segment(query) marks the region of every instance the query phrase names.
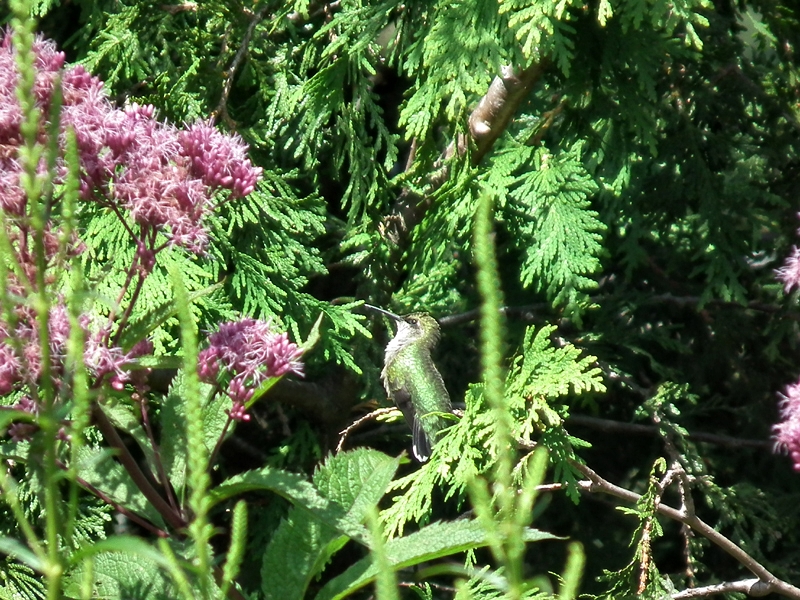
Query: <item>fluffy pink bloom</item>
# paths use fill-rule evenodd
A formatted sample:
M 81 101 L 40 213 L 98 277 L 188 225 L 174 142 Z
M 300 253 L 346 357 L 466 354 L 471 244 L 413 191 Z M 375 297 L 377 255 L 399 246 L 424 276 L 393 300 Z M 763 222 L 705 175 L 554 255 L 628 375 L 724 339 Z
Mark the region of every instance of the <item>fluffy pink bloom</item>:
M 230 189 L 235 196 L 242 197 L 252 192 L 262 172 L 261 168 L 253 167 L 247 156 L 247 145 L 237 136 L 223 135 L 212 126 L 205 123 L 196 123 L 178 135 L 183 148 L 182 153 L 190 159 L 193 174 L 202 179 L 207 186 Z
M 792 251 L 792 253 L 786 260 L 784 266 L 777 270 L 778 278 L 784 283 L 786 293 L 790 292 L 793 287 L 800 285 L 800 249 L 795 246 Z
M 18 321 L 13 332 L 22 349 L 22 356 L 18 356 L 9 338 L 8 329 L 0 319 L 0 395 L 6 395 L 22 382 L 35 382 L 41 378 L 42 372 L 41 346 L 34 312 L 29 309 L 17 310 Z M 152 345 L 147 340 L 138 344 L 127 353 L 120 348 L 108 345 L 104 331 L 99 327 L 91 325 L 89 318 L 82 318 L 81 323 L 85 336 L 84 363 L 96 382 L 107 376 L 112 388 L 119 390 L 131 379 L 131 374 L 126 368 L 135 358 L 152 352 Z M 70 326 L 67 310 L 60 300 L 51 308 L 49 322 L 49 346 L 51 362 L 51 373 L 57 380 L 63 372 Z
M 17 422 L 11 424 L 8 428 L 9 437 L 14 441 L 19 442 L 27 440 L 39 429 L 35 423 Z M 38 404 L 28 396 L 23 396 L 12 408 L 29 413 L 38 417 L 39 409 Z
M 152 240 L 154 231 L 163 232 L 169 245 L 178 245 L 200 253 L 208 243 L 204 219 L 213 208 L 212 197 L 216 188 L 230 189 L 233 197 L 250 194 L 261 175 L 261 169 L 253 166 L 246 155 L 247 147 L 239 137 L 220 133 L 209 124 L 199 123 L 182 132 L 155 120 L 153 107 L 134 104 L 122 110 L 115 108 L 105 94 L 101 81 L 77 66 L 65 69 L 62 76 L 61 146 L 68 126 L 74 130 L 80 155 L 81 198 L 114 206 L 122 212 L 127 212 L 139 227 L 141 240 Z M 0 40 L 0 207 L 12 214 L 21 215 L 25 213 L 25 200 L 18 183 L 17 149 L 21 143 L 21 112 L 15 93 L 18 77 L 10 35 L 6 34 Z M 51 100 L 55 83 L 64 65 L 64 56 L 51 42 L 38 38 L 34 45 L 37 73 L 34 93 L 45 117 Z M 60 178 L 66 171 L 62 157 L 56 166 Z M 41 141 L 45 141 L 46 126 L 43 122 L 40 133 Z
M 787 450 L 793 462 L 795 472 L 800 472 L 800 382 L 786 387 L 786 393 L 782 398 L 780 406 L 782 421 L 773 426 L 775 443 L 778 448 Z
M 0 336 L 0 396 L 8 394 L 12 391 L 14 386 L 20 379 L 20 365 L 13 348 L 9 343 L 3 342 Z
M 278 334 L 271 331 L 270 324 L 266 321 L 247 318 L 241 321 L 222 324 L 217 332 L 209 336 L 209 347 L 201 352 L 198 358 L 198 373 L 203 381 L 214 382 L 219 378 L 222 370 L 222 376 L 227 382 L 227 393 L 234 404 L 228 414 L 233 418 L 239 420 L 249 420 L 249 416 L 245 412 L 245 405 L 252 397 L 255 390 L 263 381 L 291 372 L 303 376 L 303 366 L 299 359 L 302 355 L 302 349 L 288 340 L 287 333 Z

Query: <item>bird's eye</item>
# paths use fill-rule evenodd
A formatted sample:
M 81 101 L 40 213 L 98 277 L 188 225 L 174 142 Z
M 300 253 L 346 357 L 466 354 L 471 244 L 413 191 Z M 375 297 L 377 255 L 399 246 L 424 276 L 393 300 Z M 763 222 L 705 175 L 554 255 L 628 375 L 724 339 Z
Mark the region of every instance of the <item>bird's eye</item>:
M 418 323 L 418 319 L 414 318 L 410 318 L 408 322 L 412 325 L 417 325 Z

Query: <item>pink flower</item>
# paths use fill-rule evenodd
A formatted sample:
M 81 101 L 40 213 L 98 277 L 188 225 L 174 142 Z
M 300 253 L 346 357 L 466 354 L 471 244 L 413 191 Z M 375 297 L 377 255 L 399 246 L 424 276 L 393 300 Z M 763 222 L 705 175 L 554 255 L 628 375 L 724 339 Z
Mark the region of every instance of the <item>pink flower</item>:
M 87 333 L 84 354 L 84 363 L 90 373 L 97 381 L 108 375 L 110 386 L 117 391 L 124 389 L 124 384 L 131 381 L 131 372 L 128 368 L 133 362 L 136 357 L 151 354 L 153 350 L 153 344 L 148 340 L 142 340 L 126 353 L 119 347 L 108 345 L 106 332 L 103 328 L 89 326 L 87 318 L 83 325 Z
M 213 188 L 219 187 L 232 190 L 234 196 L 243 197 L 252 192 L 263 171 L 260 167 L 253 167 L 247 156 L 247 145 L 237 136 L 223 135 L 208 123 L 197 123 L 179 134 L 183 155 L 190 159 L 193 174 L 202 179 L 205 184 Z
M 221 371 L 224 378 L 230 377 L 226 391 L 234 404 L 228 415 L 237 420 L 249 420 L 249 416 L 245 412 L 245 405 L 251 399 L 256 388 L 264 381 L 270 378 L 279 377 L 289 372 L 303 376 L 303 366 L 299 359 L 303 352 L 301 348 L 288 340 L 287 333 L 277 334 L 271 331 L 269 322 L 247 318 L 241 321 L 222 324 L 217 332 L 209 336 L 209 347 L 201 352 L 198 358 L 198 374 L 205 382 L 215 382 L 220 376 Z
M 4 336 L 0 335 L 0 396 L 8 394 L 13 390 L 15 384 L 20 381 L 20 364 L 14 351 L 11 345 L 3 341 Z
M 18 356 L 9 339 L 8 329 L 0 319 L 0 396 L 11 392 L 16 384 L 25 381 L 33 384 L 41 378 L 42 370 L 41 348 L 35 314 L 29 309 L 19 309 L 17 313 L 17 321 L 14 334 L 22 349 L 22 357 Z M 89 317 L 82 317 L 81 324 L 85 336 L 84 363 L 96 382 L 107 376 L 112 388 L 119 390 L 132 378 L 127 368 L 135 358 L 152 352 L 152 344 L 145 340 L 127 352 L 118 347 L 108 345 L 105 333 L 101 328 L 91 326 Z M 70 326 L 67 310 L 61 299 L 51 307 L 49 322 L 49 347 L 51 359 L 51 373 L 57 380 L 63 372 Z
M 795 471 L 800 472 L 800 382 L 786 387 L 786 395 L 783 396 L 780 404 L 782 421 L 773 426 L 774 437 L 777 449 L 786 449 L 792 459 Z
M 18 442 L 29 440 L 36 431 L 38 431 L 38 427 L 35 423 L 21 422 L 17 422 L 9 425 L 7 432 L 9 436 L 13 441 Z M 39 406 L 33 399 L 26 395 L 21 398 L 12 408 L 18 410 L 29 413 L 35 416 L 39 415 Z
M 800 249 L 795 246 L 792 251 L 792 253 L 786 260 L 784 266 L 777 270 L 777 274 L 779 279 L 784 282 L 786 293 L 790 292 L 793 287 L 800 285 Z
M 206 217 L 213 208 L 212 195 L 217 188 L 227 188 L 234 198 L 250 194 L 261 175 L 261 169 L 253 166 L 247 156 L 247 146 L 239 137 L 221 133 L 209 124 L 199 123 L 182 132 L 155 119 L 153 107 L 134 104 L 122 110 L 115 108 L 105 95 L 101 81 L 78 66 L 65 69 L 62 76 L 63 99 L 60 144 L 64 145 L 66 128 L 71 127 L 75 133 L 80 157 L 81 197 L 128 213 L 140 229 L 137 241 L 147 240 L 153 251 L 164 247 L 155 245 L 155 232 L 163 232 L 169 245 L 178 245 L 196 253 L 202 252 L 207 244 Z M 6 33 L 0 40 L 0 208 L 14 215 L 24 215 L 26 199 L 19 188 L 17 156 L 21 141 L 20 126 L 22 115 L 15 93 L 18 76 L 10 34 Z M 38 37 L 34 45 L 37 74 L 34 92 L 43 115 L 47 115 L 55 83 L 64 65 L 64 56 L 51 42 Z M 66 171 L 62 156 L 55 165 L 59 181 Z M 40 141 L 45 142 L 46 123 L 40 129 Z

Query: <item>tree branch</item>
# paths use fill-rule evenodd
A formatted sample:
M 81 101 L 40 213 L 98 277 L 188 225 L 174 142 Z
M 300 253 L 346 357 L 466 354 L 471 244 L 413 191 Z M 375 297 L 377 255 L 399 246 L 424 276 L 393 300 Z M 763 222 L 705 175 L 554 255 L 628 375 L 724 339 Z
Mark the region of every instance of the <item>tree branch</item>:
M 640 435 L 658 435 L 660 429 L 656 426 L 622 422 L 582 415 L 570 415 L 568 423 L 585 426 L 600 431 L 611 433 L 624 433 Z M 737 448 L 747 447 L 768 450 L 772 449 L 773 444 L 769 440 L 745 439 L 705 432 L 688 432 L 688 438 L 696 441 L 705 442 L 726 447 Z
M 545 60 L 519 72 L 509 66 L 502 67 L 500 76 L 495 77 L 487 92 L 469 118 L 469 130 L 476 147 L 471 157 L 473 165 L 479 164 L 511 122 L 514 114 L 549 65 L 548 61 Z
M 753 590 L 757 596 L 763 596 L 773 592 L 796 600 L 800 600 L 800 589 L 778 578 L 740 547 L 696 516 L 685 510 L 678 510 L 672 507 L 659 503 L 656 508 L 657 513 L 686 525 L 724 551 L 757 577 L 759 585 L 752 585 L 749 589 Z M 588 492 L 609 494 L 630 503 L 635 504 L 642 498 L 639 494 L 613 484 L 600 476 L 588 466 L 573 461 L 572 465 L 590 481 L 581 483 L 580 488 Z
M 476 166 L 491 149 L 496 141 L 507 128 L 517 110 L 549 66 L 549 61 L 544 60 L 520 71 L 508 65 L 501 68 L 501 74 L 495 77 L 486 93 L 468 118 L 469 136 L 461 135 L 449 145 L 437 163 L 440 167 L 428 176 L 428 189 L 425 197 L 407 189 L 403 190 L 397 199 L 390 215 L 384 220 L 383 227 L 384 234 L 401 252 L 405 249 L 410 232 L 420 223 L 431 204 L 431 193 L 443 185 L 448 178 L 450 170 L 446 161 L 455 154 L 463 157 L 471 142 L 474 146 L 470 161 Z
M 761 597 L 766 595 L 771 592 L 765 589 L 765 584 L 758 579 L 749 579 L 733 582 L 726 582 L 719 584 L 687 589 L 672 595 L 672 600 L 679 600 L 702 597 L 726 593 L 731 593 L 735 592 L 742 593 L 755 597 Z
M 234 58 L 226 72 L 226 77 L 221 96 L 217 107 L 212 116 L 213 119 L 220 115 L 230 129 L 235 129 L 235 124 L 229 114 L 227 108 L 227 101 L 233 86 L 233 81 L 241 63 L 246 55 L 249 44 L 256 27 L 261 21 L 270 5 L 268 2 L 256 13 L 251 16 L 251 20 L 245 33 L 239 48 Z

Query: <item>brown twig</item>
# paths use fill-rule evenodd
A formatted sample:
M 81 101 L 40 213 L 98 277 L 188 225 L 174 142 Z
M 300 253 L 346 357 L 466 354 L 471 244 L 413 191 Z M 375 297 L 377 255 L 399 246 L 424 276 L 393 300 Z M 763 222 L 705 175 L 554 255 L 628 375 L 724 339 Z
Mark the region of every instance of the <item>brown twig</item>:
M 638 435 L 646 435 L 650 436 L 659 435 L 659 427 L 651 425 L 628 423 L 582 415 L 570 415 L 568 423 L 589 427 L 596 430 L 611 433 L 624 433 Z M 771 451 L 773 445 L 769 440 L 747 439 L 705 432 L 688 432 L 688 438 L 695 441 L 704 442 L 732 448 L 739 448 L 748 447 Z
M 758 579 L 749 579 L 733 582 L 726 582 L 719 584 L 687 589 L 672 595 L 672 600 L 680 600 L 703 597 L 734 592 L 743 593 L 755 597 L 761 597 L 770 593 L 763 582 Z
M 659 502 L 656 508 L 656 512 L 678 522 L 683 523 L 725 552 L 756 576 L 757 582 L 747 588 L 755 593 L 751 595 L 762 596 L 773 593 L 800 600 L 800 589 L 778 578 L 754 558 L 732 541 L 717 531 L 694 514 L 690 514 L 684 506 L 682 511 Z M 580 489 L 590 492 L 607 494 L 633 504 L 637 503 L 642 497 L 638 494 L 607 481 L 586 465 L 574 462 L 573 466 L 589 480 L 579 484 Z M 686 594 L 702 588 L 696 588 L 679 593 L 673 598 L 687 598 L 694 597 Z
M 391 408 L 383 408 L 375 410 L 359 418 L 340 433 L 340 438 L 336 448 L 336 453 L 341 451 L 348 436 L 352 431 L 362 425 L 364 423 L 376 419 L 381 416 L 389 414 L 399 410 L 392 406 Z
M 251 20 L 241 42 L 240 46 L 229 67 L 225 73 L 226 75 L 225 81 L 220 99 L 216 109 L 212 114 L 213 119 L 220 115 L 230 129 L 235 129 L 235 124 L 229 115 L 227 108 L 227 103 L 233 84 L 234 79 L 239 67 L 245 56 L 256 26 L 261 22 L 270 4 L 266 3 L 258 12 L 252 15 Z
M 421 221 L 431 204 L 431 194 L 445 183 L 450 172 L 447 160 L 455 154 L 463 156 L 471 144 L 473 148 L 470 158 L 473 165 L 479 164 L 508 126 L 519 107 L 549 66 L 549 62 L 545 59 L 522 70 L 507 66 L 501 67 L 501 74 L 495 77 L 486 93 L 468 118 L 469 135 L 460 135 L 444 152 L 433 171 L 428 177 L 428 191 L 425 197 L 406 189 L 399 195 L 390 215 L 386 217 L 381 228 L 386 238 L 401 252 L 405 249 L 410 233 Z
M 500 75 L 494 78 L 487 92 L 469 118 L 469 131 L 476 146 L 471 158 L 473 165 L 479 164 L 498 138 L 507 128 L 519 106 L 529 93 L 549 65 L 549 61 L 543 60 L 522 70 L 517 70 L 510 66 L 502 66 Z
M 181 530 L 188 526 L 186 522 L 167 502 L 153 486 L 125 445 L 117 430 L 100 407 L 95 403 L 92 408 L 92 416 L 95 423 L 101 431 L 106 442 L 118 452 L 117 458 L 133 480 L 137 487 L 169 525 L 177 530 Z

